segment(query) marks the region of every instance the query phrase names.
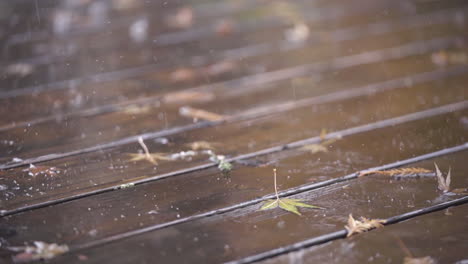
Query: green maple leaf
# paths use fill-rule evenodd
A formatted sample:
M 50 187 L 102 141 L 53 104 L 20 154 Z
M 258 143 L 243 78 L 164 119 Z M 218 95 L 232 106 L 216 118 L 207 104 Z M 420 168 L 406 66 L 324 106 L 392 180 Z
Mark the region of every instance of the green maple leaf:
M 265 201 L 264 205 L 259 209 L 262 210 L 266 210 L 273 209 L 279 207 L 284 210 L 291 212 L 297 215 L 301 215 L 301 214 L 298 209 L 298 207 L 299 207 L 321 209 L 323 208 L 316 206 L 304 203 L 302 199 L 301 199 L 280 198 L 282 199 L 274 199 Z
M 298 209 L 298 207 L 311 208 L 319 209 L 323 209 L 323 208 L 305 203 L 304 204 L 303 199 L 280 198 L 279 197 L 276 181 L 276 169 L 277 168 L 273 169 L 274 175 L 274 184 L 276 199 L 266 200 L 260 210 L 266 210 L 273 209 L 278 207 L 289 212 L 291 212 L 297 215 L 301 216 L 301 214 Z

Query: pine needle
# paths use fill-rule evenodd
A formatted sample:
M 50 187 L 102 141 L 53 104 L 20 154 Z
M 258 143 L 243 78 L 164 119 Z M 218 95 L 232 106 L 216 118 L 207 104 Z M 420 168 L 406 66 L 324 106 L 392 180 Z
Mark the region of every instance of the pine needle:
M 363 217 L 362 216 L 360 220 L 355 220 L 351 214 L 350 214 L 348 219 L 348 223 L 345 227 L 348 232 L 347 237 L 349 237 L 355 234 L 363 233 L 372 229 L 383 227 L 383 225 L 386 221 L 385 220 L 375 219 L 368 219 Z
M 387 170 L 366 171 L 359 172 L 358 178 L 359 177 L 375 174 L 376 175 L 392 176 L 405 177 L 416 176 L 425 175 L 431 173 L 433 171 L 422 168 L 413 167 L 411 168 L 406 168 Z

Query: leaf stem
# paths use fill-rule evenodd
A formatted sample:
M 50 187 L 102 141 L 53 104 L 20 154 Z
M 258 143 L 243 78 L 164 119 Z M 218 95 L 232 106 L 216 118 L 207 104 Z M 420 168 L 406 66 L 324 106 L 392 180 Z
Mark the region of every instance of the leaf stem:
M 274 185 L 276 197 L 278 201 L 280 200 L 277 189 L 277 179 L 276 168 L 273 169 L 274 175 Z
M 152 156 L 151 156 L 149 151 L 148 148 L 144 142 L 142 137 L 140 136 L 138 139 L 138 141 L 140 145 L 143 149 L 145 153 L 146 158 L 150 161 L 155 162 L 155 161 Z

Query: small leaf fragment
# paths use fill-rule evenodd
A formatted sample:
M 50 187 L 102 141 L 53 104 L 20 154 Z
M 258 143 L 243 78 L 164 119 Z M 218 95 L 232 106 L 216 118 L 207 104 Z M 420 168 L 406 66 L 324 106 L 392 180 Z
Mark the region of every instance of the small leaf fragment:
M 259 209 L 261 210 L 265 210 L 272 209 L 278 207 L 278 201 L 280 200 L 276 200 L 277 199 L 273 200 L 267 200 L 265 201 L 263 206 Z
M 288 201 L 282 200 L 280 198 L 279 202 L 279 206 L 280 208 L 293 213 L 300 216 L 301 214 L 296 206 L 292 204 L 287 202 Z

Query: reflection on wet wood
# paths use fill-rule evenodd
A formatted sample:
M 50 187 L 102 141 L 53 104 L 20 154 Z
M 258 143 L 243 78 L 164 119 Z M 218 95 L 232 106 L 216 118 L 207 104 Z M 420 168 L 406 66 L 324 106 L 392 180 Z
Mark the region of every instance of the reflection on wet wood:
M 442 203 L 446 198 L 437 190 L 435 178 L 423 178 L 406 181 L 392 181 L 373 178 L 362 178 L 292 196 L 296 198 L 302 198 L 326 208 L 325 210 L 310 209 L 302 211 L 303 217 L 279 210 L 263 211 L 258 210 L 261 204 L 257 204 L 226 214 L 197 220 L 137 235 L 126 239 L 78 252 L 89 257 L 92 263 L 107 261 L 117 256 L 104 253 L 110 250 L 117 253 L 119 258 L 126 262 L 131 262 L 138 259 L 148 261 L 156 255 L 163 262 L 177 262 L 189 257 L 196 262 L 221 262 L 240 258 L 298 241 L 343 229 L 347 222 L 348 214 L 360 215 L 372 218 L 387 218 L 428 206 L 428 200 L 432 204 Z M 462 171 L 467 169 L 463 161 L 466 153 L 462 152 L 445 157 L 426 161 L 426 166 L 433 167 L 432 162 L 448 162 Z M 71 254 L 64 258 L 58 258 L 57 261 L 72 261 L 77 257 Z M 462 173 L 458 174 L 459 184 L 468 184 Z M 137 254 L 127 254 L 127 249 Z M 158 252 L 154 253 L 154 247 L 159 248 Z M 185 254 L 177 254 L 178 249 Z
M 425 252 L 425 241 L 397 237 L 389 249 L 385 234 L 405 233 L 430 239 L 441 233 L 452 236 L 455 250 L 467 238 L 461 237 L 463 205 L 438 214 L 426 208 L 466 203 L 467 108 L 466 91 L 468 64 L 466 26 L 468 7 L 465 1 L 359 0 L 357 4 L 341 0 L 285 1 L 274 0 L 170 1 L 113 0 L 91 1 L 20 0 L 0 4 L 0 261 L 55 257 L 51 262 L 138 263 L 147 261 L 213 263 L 229 261 L 244 263 L 261 260 L 277 263 L 307 259 L 312 262 L 342 262 L 347 254 L 351 262 L 401 261 L 405 258 L 429 257 L 443 261 L 457 261 L 458 254 L 441 253 L 438 257 Z M 346 240 L 335 240 L 347 235 L 343 228 L 350 214 L 376 219 L 392 217 L 423 208 L 424 216 L 354 236 Z M 321 208 L 299 208 L 301 216 L 292 213 L 291 205 L 258 211 L 267 199 L 301 200 Z M 424 229 L 444 224 L 448 216 L 457 222 L 433 235 L 425 235 Z M 433 162 L 441 168 L 445 186 L 450 172 L 451 185 L 438 189 Z M 272 178 L 273 167 L 278 171 L 277 181 Z M 315 242 L 334 241 L 324 246 Z

